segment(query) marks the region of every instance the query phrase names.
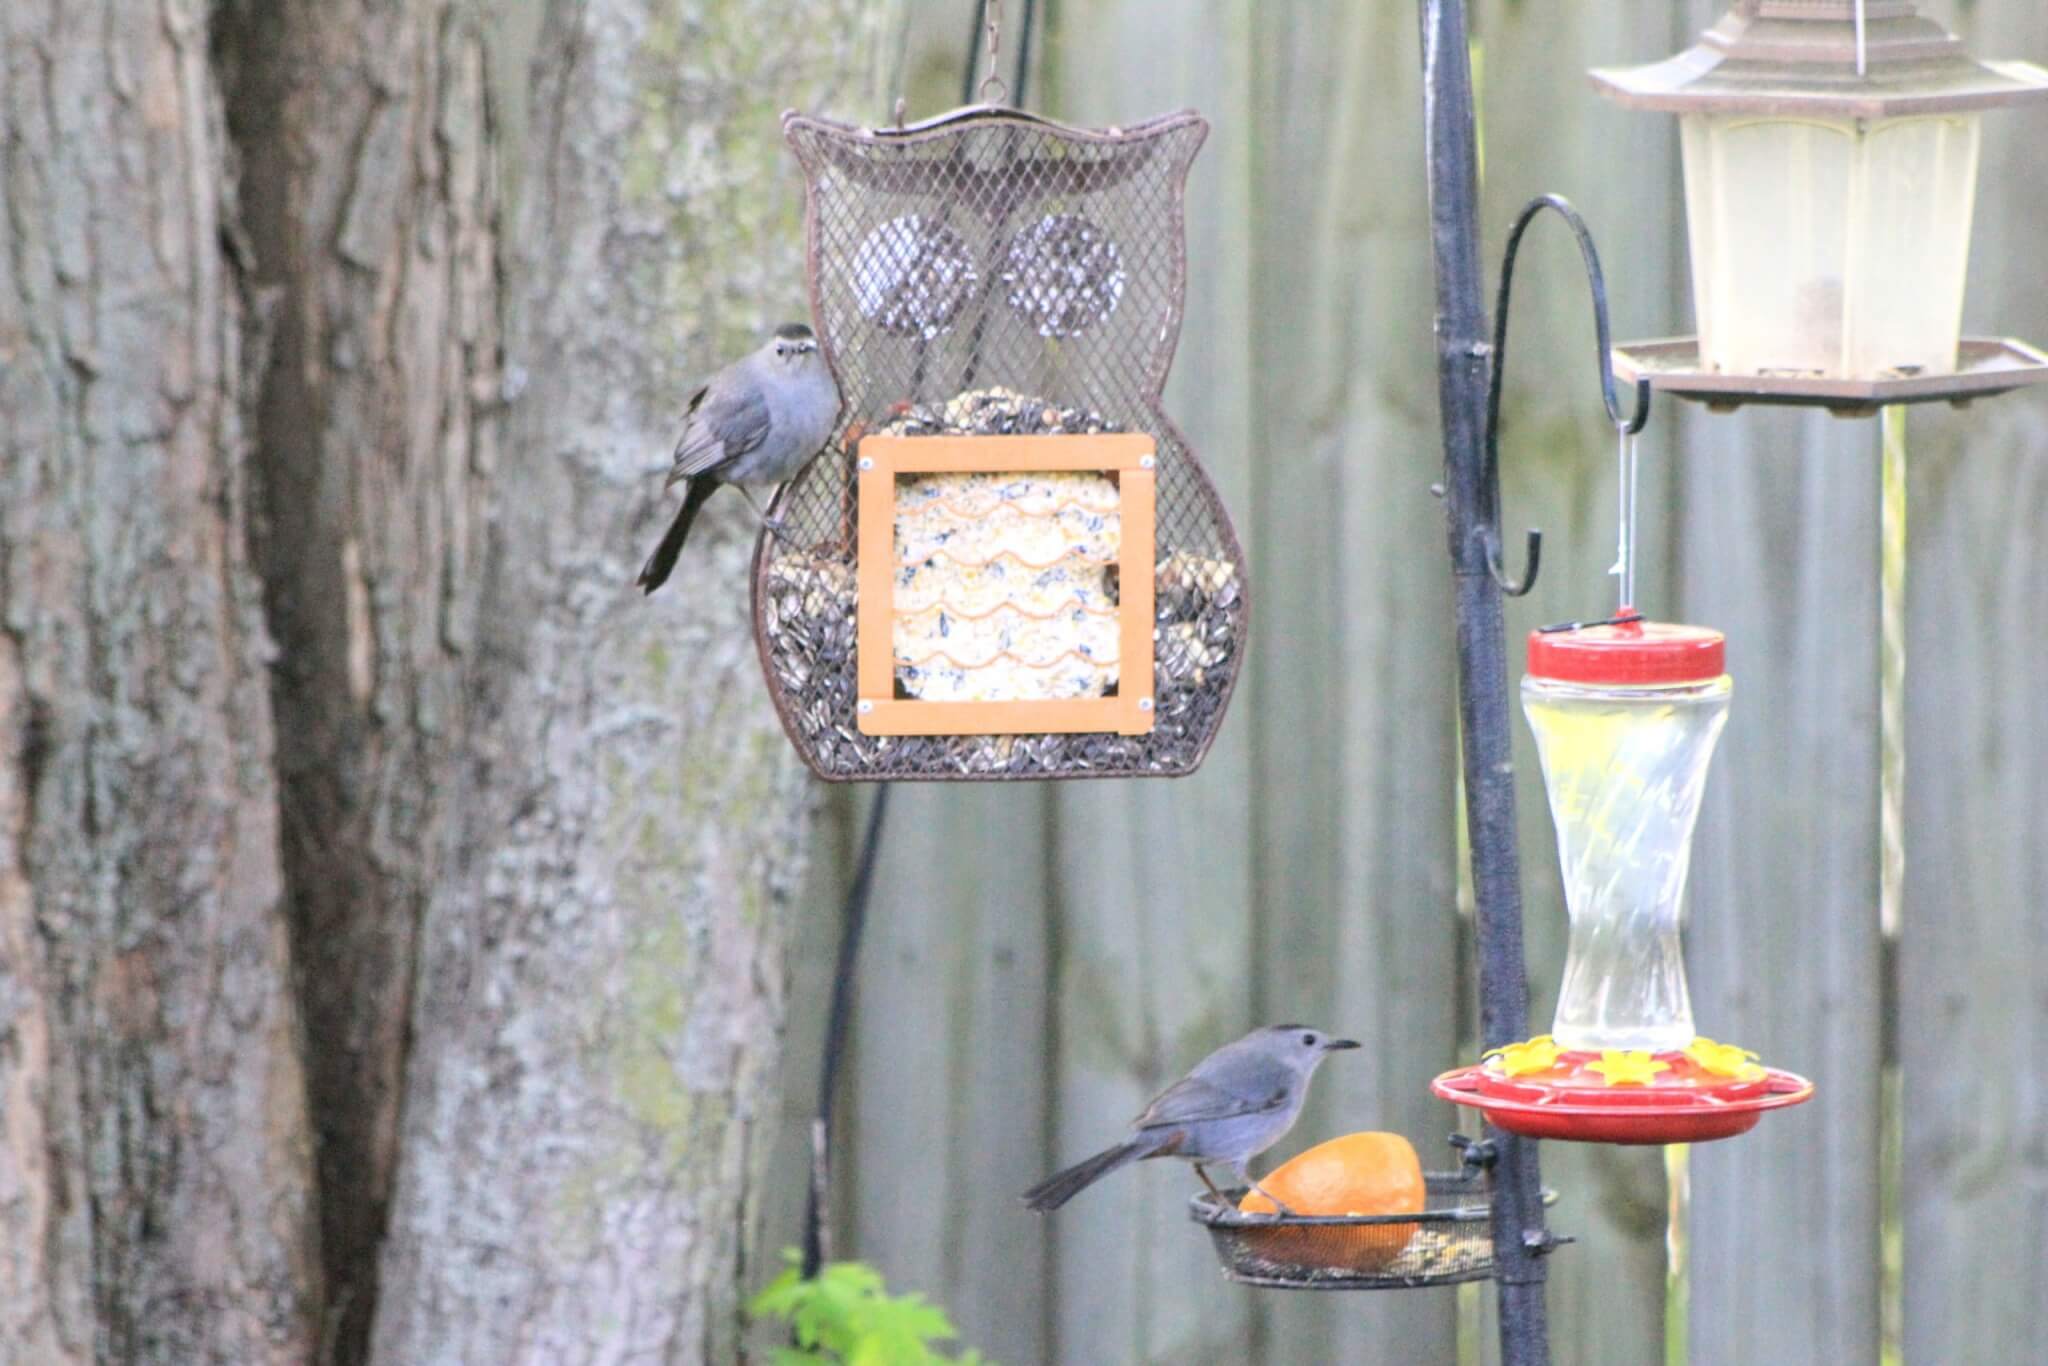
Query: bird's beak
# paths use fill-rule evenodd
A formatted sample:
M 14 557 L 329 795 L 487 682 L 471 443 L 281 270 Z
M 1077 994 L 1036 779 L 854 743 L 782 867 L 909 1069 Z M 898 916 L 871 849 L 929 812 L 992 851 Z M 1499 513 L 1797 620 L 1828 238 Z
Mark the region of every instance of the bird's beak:
M 1353 1049 L 1361 1048 L 1361 1044 L 1355 1040 L 1345 1039 L 1328 1039 L 1323 1046 L 1326 1051 Z

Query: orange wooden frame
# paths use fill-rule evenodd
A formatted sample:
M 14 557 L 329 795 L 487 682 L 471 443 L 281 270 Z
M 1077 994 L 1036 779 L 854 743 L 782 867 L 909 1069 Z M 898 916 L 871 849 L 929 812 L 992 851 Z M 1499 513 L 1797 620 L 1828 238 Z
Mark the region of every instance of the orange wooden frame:
M 997 436 L 866 436 L 857 444 L 858 506 L 856 657 L 859 731 L 871 735 L 1000 734 L 1099 732 L 1138 736 L 1153 729 L 1155 521 L 1156 513 L 1155 442 L 1145 434 L 1104 433 Z M 895 500 L 898 475 L 965 472 L 1005 473 L 1116 471 L 1119 487 L 1119 654 L 1117 696 L 1097 698 L 987 702 L 932 701 L 896 698 L 894 642 Z

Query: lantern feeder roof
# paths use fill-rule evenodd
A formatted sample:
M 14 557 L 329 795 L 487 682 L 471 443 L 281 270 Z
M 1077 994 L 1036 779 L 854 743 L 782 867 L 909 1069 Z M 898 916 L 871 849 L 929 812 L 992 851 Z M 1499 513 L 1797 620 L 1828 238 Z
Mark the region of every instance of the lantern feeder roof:
M 1736 4 L 1688 50 L 1662 62 L 1631 68 L 1595 69 L 1588 74 L 1599 92 L 1628 108 L 1679 113 L 1746 113 L 1871 119 L 1950 112 L 1977 111 L 2048 99 L 2048 70 L 2028 62 L 1986 62 L 1971 58 L 1958 38 L 1932 19 L 1919 15 L 1912 0 L 1865 0 L 1864 71 L 1858 72 L 1855 0 L 1737 0 Z

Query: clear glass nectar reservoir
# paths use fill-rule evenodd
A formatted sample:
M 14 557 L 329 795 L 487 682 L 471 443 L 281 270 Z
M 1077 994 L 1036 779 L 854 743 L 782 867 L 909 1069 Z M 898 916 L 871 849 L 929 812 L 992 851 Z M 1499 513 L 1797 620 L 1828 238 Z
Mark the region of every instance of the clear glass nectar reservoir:
M 1552 1033 L 1560 1049 L 1682 1050 L 1696 1037 L 1681 947 L 1682 902 L 1695 823 L 1711 757 L 1725 720 L 1733 684 L 1725 674 L 1684 680 L 1616 683 L 1600 677 L 1556 678 L 1536 672 L 1532 648 L 1532 672 L 1523 682 L 1524 709 L 1536 739 L 1557 834 L 1562 878 L 1570 919 L 1568 956 Z M 1712 663 L 1719 668 L 1718 637 Z M 1593 628 L 1623 634 L 1627 628 Z
M 1837 378 L 1954 371 L 1962 320 L 1982 120 L 1975 114 L 1953 113 L 1877 119 L 1690 113 L 1681 118 L 1691 262 L 1703 365 L 1734 374 L 1799 373 Z

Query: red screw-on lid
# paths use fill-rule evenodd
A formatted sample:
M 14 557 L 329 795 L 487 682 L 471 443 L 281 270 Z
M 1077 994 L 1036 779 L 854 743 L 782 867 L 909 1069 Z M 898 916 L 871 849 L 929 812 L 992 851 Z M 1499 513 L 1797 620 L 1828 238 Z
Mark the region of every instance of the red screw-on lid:
M 1696 683 L 1716 679 L 1725 672 L 1725 636 L 1710 628 L 1635 620 L 1530 633 L 1526 665 L 1531 676 L 1579 684 L 1637 686 Z

